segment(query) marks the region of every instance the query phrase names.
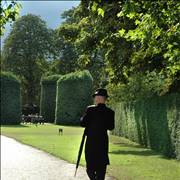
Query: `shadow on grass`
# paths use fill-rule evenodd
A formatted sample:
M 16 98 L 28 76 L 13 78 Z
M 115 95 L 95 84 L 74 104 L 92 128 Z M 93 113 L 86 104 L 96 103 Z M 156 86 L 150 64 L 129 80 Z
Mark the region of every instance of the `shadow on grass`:
M 123 155 L 130 155 L 145 156 L 159 156 L 161 158 L 170 160 L 168 159 L 174 159 L 172 158 L 167 157 L 162 154 L 152 150 L 142 150 L 138 151 L 134 150 L 116 150 L 118 151 L 113 151 L 109 152 L 110 154 Z
M 1 125 L 1 128 L 5 127 L 12 128 L 20 128 L 29 127 L 29 126 L 22 124 L 18 124 L 20 125 Z
M 137 144 L 132 144 L 121 142 L 117 142 L 119 143 L 115 142 L 112 144 L 117 145 L 128 147 L 142 148 L 144 148 L 144 146 Z
M 159 155 L 159 153 L 149 150 L 136 151 L 130 150 L 119 150 L 110 152 L 112 154 L 119 154 L 126 155 L 130 154 L 135 155 L 148 156 L 155 155 Z

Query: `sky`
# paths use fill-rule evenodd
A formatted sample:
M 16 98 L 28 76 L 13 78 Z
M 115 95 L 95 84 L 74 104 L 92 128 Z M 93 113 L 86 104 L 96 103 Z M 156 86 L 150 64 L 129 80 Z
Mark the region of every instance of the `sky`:
M 35 1 L 37 0 L 31 1 L 26 0 L 22 1 L 17 1 L 21 3 L 22 7 L 20 11 L 20 16 L 22 16 L 30 13 L 32 14 L 41 16 L 42 19 L 46 21 L 48 27 L 54 29 L 58 27 L 63 21 L 63 19 L 61 19 L 61 14 L 66 10 L 70 9 L 79 5 L 80 1 L 76 0 L 72 1 L 65 0 L 67 1 L 50 1 L 52 0 L 46 1 Z M 11 27 L 10 24 L 7 24 L 5 30 L 4 34 L 1 39 L 1 46 L 3 46 L 3 42 L 4 40 L 7 36 L 10 31 Z

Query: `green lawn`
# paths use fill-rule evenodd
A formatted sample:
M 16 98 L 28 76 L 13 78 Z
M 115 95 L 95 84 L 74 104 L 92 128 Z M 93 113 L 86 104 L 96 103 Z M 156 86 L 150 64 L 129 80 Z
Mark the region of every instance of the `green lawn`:
M 180 161 L 165 158 L 158 153 L 149 149 L 144 148 L 135 143 L 123 138 L 110 135 L 110 145 L 109 152 L 111 165 L 108 168 L 108 174 L 122 180 L 180 180 Z M 76 162 L 77 155 L 80 142 L 83 131 L 83 129 L 79 127 L 63 126 L 54 125 L 50 124 L 40 125 L 37 127 L 34 125 L 5 126 L 1 126 L 1 134 L 14 138 L 23 143 L 31 145 L 35 147 L 43 150 L 72 163 Z M 58 132 L 58 128 L 61 127 L 64 129 L 64 135 L 59 137 Z M 85 166 L 84 153 L 81 161 L 81 165 Z

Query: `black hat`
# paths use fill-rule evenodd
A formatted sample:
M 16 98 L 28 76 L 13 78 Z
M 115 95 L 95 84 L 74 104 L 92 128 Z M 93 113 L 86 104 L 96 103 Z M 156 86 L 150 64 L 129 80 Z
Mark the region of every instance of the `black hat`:
M 100 89 L 97 89 L 93 95 L 93 97 L 98 96 L 100 96 L 109 97 L 107 93 L 107 90 L 102 88 L 98 88 Z

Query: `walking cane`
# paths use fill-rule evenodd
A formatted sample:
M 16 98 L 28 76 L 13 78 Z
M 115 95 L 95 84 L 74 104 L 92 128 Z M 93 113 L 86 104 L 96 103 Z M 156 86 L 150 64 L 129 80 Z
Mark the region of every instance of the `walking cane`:
M 76 177 L 76 175 L 79 164 L 81 157 L 83 149 L 83 147 L 86 135 L 85 130 L 84 131 L 81 142 L 79 150 L 78 155 L 76 166 L 74 177 Z

